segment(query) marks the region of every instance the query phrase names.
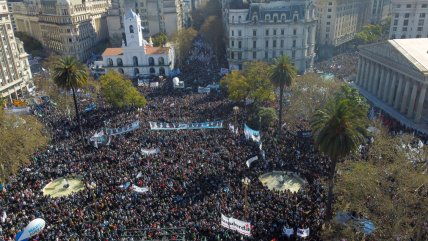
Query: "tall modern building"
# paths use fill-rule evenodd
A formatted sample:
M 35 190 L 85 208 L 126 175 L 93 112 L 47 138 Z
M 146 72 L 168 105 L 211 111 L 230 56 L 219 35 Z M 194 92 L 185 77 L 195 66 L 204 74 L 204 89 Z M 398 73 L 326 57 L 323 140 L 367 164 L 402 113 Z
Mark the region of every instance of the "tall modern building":
M 428 0 L 392 0 L 392 15 L 390 31 L 389 38 L 392 39 L 415 38 L 424 38 L 428 37 Z
M 112 0 L 112 4 L 108 12 L 108 24 L 110 40 L 113 45 L 120 46 L 125 36 L 124 24 L 122 16 L 130 9 L 137 13 L 141 18 L 141 22 L 144 29 L 144 35 L 152 36 L 158 33 L 165 33 L 169 35 L 183 28 L 184 24 L 183 11 L 183 0 Z
M 354 39 L 356 33 L 360 31 L 365 24 L 368 23 L 368 19 L 370 15 L 370 0 L 313 0 L 316 7 L 316 16 L 318 20 L 317 37 L 317 42 L 319 49 L 318 54 L 322 57 L 330 57 L 338 47 L 342 46 L 350 41 Z
M 0 36 L 1 34 L 0 43 L 0 97 L 9 99 L 11 101 L 14 99 L 19 99 L 24 92 L 28 91 L 28 87 L 32 85 L 32 77 L 28 60 L 28 55 L 24 50 L 22 42 L 19 39 L 15 38 L 7 6 L 7 2 L 4 0 L 0 0 Z
M 314 12 L 314 7 L 311 0 L 301 0 L 258 2 L 247 3 L 240 0 L 226 0 L 222 1 L 223 15 L 227 40 L 227 57 L 230 69 L 241 69 L 243 62 L 257 60 L 270 61 L 274 58 L 284 55 L 288 55 L 300 73 L 312 68 L 315 55 L 315 45 L 316 23 Z
M 36 38 L 46 47 L 61 55 L 70 55 L 82 61 L 86 60 L 91 54 L 99 43 L 108 40 L 107 15 L 107 10 L 110 4 L 109 0 L 38 0 L 34 1 L 28 0 L 24 0 L 24 2 L 13 5 L 13 9 L 17 30 L 24 32 Z

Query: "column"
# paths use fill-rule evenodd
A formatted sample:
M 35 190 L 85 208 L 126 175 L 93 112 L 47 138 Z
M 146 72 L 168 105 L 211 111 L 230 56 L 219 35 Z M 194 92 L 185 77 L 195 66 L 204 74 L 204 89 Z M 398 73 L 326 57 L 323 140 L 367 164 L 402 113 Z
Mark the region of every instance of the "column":
M 386 70 L 384 66 L 380 65 L 381 71 L 379 82 L 377 86 L 377 88 L 376 95 L 379 100 L 383 99 L 382 98 L 382 91 L 385 87 L 385 72 Z
M 416 109 L 415 120 L 417 122 L 419 122 L 421 118 L 421 114 L 422 112 L 425 99 L 426 92 L 427 88 L 427 85 L 423 84 L 421 89 L 419 95 L 418 101 Z
M 362 71 L 363 61 L 363 59 L 360 55 L 359 59 L 357 72 L 356 83 L 358 85 L 360 85 L 362 73 L 363 69 Z
M 380 69 L 378 64 L 376 63 L 374 63 L 374 70 L 375 70 L 373 75 L 371 75 L 371 85 L 369 86 L 370 92 L 372 95 L 376 96 L 375 87 L 378 81 L 379 75 L 379 71 Z
M 403 77 L 400 73 L 398 77 L 399 79 L 398 84 L 395 95 L 394 102 L 394 108 L 397 109 L 398 109 L 399 105 L 402 100 L 401 94 L 402 92 L 403 81 Z
M 408 107 L 407 117 L 410 118 L 412 117 L 414 113 L 413 114 L 415 104 L 416 96 L 418 88 L 418 83 L 419 82 L 415 81 L 413 83 L 413 88 L 412 90 L 410 99 Z
M 370 73 L 371 69 L 371 65 L 369 64 L 372 62 L 366 59 L 365 62 L 365 68 L 363 78 L 363 86 L 365 90 L 368 90 L 368 84 L 369 82 L 368 77 Z
M 388 92 L 390 88 L 391 81 L 390 76 L 391 78 L 391 71 L 390 69 L 385 67 L 386 74 L 385 77 L 385 85 L 383 87 L 382 99 L 385 103 L 387 101 L 388 97 Z
M 405 87 L 401 104 L 400 112 L 404 114 L 405 110 L 405 109 L 407 106 L 409 96 L 410 88 L 410 82 L 411 80 L 406 77 L 405 80 Z
M 398 73 L 394 71 L 393 73 L 391 69 L 392 80 L 391 78 L 390 88 L 388 94 L 388 104 L 391 106 L 393 106 L 394 100 L 395 89 L 397 84 L 397 77 Z

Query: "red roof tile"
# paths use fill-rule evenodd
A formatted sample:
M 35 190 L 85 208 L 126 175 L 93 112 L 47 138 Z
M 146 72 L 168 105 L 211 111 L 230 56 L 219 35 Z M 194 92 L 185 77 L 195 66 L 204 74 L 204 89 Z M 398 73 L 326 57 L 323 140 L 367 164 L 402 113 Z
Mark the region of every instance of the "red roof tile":
M 112 56 L 123 55 L 123 49 L 121 48 L 108 48 L 103 52 L 102 56 Z

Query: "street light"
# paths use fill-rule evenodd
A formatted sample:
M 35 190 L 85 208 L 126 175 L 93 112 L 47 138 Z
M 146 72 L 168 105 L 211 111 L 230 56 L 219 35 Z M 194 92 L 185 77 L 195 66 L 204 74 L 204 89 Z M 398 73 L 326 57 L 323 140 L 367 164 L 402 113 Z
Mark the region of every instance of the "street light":
M 250 184 L 251 180 L 248 178 L 246 177 L 242 179 L 242 184 L 243 182 L 245 196 L 244 197 L 244 215 L 247 221 L 248 221 L 248 210 L 249 206 L 248 199 L 248 188 Z
M 238 127 L 237 118 L 237 116 L 239 112 L 239 107 L 238 106 L 234 106 L 233 109 L 233 111 L 235 115 L 235 121 L 236 127 Z

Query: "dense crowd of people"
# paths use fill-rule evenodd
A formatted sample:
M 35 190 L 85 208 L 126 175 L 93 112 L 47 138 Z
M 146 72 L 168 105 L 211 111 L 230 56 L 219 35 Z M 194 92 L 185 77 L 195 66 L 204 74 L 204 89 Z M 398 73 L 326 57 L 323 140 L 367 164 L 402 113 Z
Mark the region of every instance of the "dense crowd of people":
M 332 57 L 327 60 L 321 61 L 314 64 L 314 70 L 318 72 L 330 73 L 335 75 L 335 77 L 341 80 L 349 80 L 348 78 L 353 75 L 356 75 L 357 71 L 358 63 L 358 52 L 345 52 L 340 54 L 339 54 Z

